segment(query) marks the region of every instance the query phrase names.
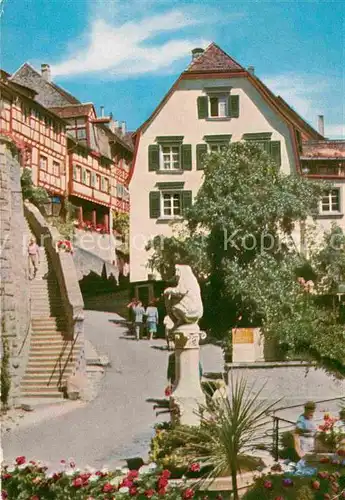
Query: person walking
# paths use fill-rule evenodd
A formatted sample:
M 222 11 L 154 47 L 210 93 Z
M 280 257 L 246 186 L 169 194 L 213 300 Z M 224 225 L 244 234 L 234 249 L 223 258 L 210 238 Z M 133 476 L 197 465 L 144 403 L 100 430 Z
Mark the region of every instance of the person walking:
M 137 301 L 133 308 L 134 320 L 134 325 L 136 340 L 138 341 L 140 338 L 142 333 L 143 325 L 143 319 L 145 312 L 145 310 L 140 301 Z
M 36 240 L 33 236 L 29 241 L 28 248 L 28 268 L 29 278 L 30 280 L 35 278 L 37 273 L 40 262 L 39 246 L 37 245 Z M 33 277 L 32 274 L 32 267 L 33 269 Z
M 158 310 L 156 306 L 155 305 L 155 300 L 150 300 L 149 305 L 146 310 L 146 323 L 148 335 L 148 340 L 152 340 L 153 336 L 157 333 L 157 327 L 159 319 L 158 314 Z
M 137 304 L 138 300 L 134 297 L 135 298 L 132 298 L 131 302 L 127 304 L 128 314 L 129 331 L 134 334 L 134 314 L 133 309 Z

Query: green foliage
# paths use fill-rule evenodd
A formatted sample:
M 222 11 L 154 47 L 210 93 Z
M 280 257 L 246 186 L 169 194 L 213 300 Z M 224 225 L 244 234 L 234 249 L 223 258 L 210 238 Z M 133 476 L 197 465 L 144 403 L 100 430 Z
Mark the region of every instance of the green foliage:
M 10 354 L 9 346 L 8 341 L 4 336 L 4 332 L 2 332 L 2 348 L 1 371 L 1 401 L 3 408 L 7 408 L 8 404 L 8 400 L 10 392 L 11 386 L 11 380 L 9 368 Z
M 44 188 L 40 187 L 35 187 L 32 181 L 31 169 L 24 168 L 21 178 L 21 183 L 22 195 L 24 200 L 28 199 L 32 203 L 37 206 L 41 205 L 49 200 L 49 197 L 47 192 Z
M 268 474 L 257 479 L 254 484 L 243 497 L 243 500 L 274 500 L 278 499 L 291 500 L 320 500 L 324 499 L 335 500 L 343 497 L 341 495 L 344 490 L 345 474 L 345 466 L 342 466 L 338 464 L 319 464 L 318 470 L 313 477 L 300 477 L 287 474 L 282 475 Z M 285 483 L 286 479 L 290 480 L 292 483 Z
M 64 239 L 71 240 L 72 242 L 74 234 L 75 230 L 75 226 L 73 220 L 67 218 L 64 221 L 62 217 L 51 217 L 50 216 L 49 221 L 54 227 L 56 227 L 59 232 Z
M 279 457 L 282 459 L 289 459 L 290 461 L 297 462 L 299 461 L 299 457 L 296 452 L 294 440 L 293 433 L 289 431 L 285 432 L 280 435 L 280 442 Z
M 129 214 L 127 213 L 117 212 L 113 211 L 113 229 L 120 233 L 122 236 L 126 238 L 129 232 Z
M 300 254 L 292 238 L 294 227 L 312 217 L 323 190 L 329 186 L 324 183 L 313 182 L 296 175 L 284 175 L 268 155 L 255 144 L 234 142 L 224 153 L 208 155 L 205 162 L 204 180 L 193 205 L 186 215 L 183 233 L 169 238 L 156 237 L 148 247 L 154 251 L 149 264 L 164 277 L 171 275 L 176 263 L 189 264 L 200 281 L 205 309 L 202 328 L 211 331 L 213 337 L 228 339 L 233 326 L 261 326 L 267 342 L 276 347 L 276 359 L 309 358 L 338 376 L 345 376 L 345 338 L 342 325 L 344 319 L 339 314 L 339 305 L 324 295 L 334 295 L 341 283 L 345 282 L 345 235 L 336 225 L 324 238 L 321 247 L 313 249 L 308 258 Z M 313 290 L 305 290 L 298 281 L 299 277 L 314 281 Z M 237 323 L 238 316 L 242 317 L 241 324 Z

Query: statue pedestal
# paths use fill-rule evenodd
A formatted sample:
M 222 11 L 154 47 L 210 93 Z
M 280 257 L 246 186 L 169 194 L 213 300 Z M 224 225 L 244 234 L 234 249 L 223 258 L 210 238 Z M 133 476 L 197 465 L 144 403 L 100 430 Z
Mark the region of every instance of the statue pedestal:
M 199 343 L 200 337 L 204 339 L 206 335 L 200 331 L 198 325 L 195 324 L 191 325 L 183 325 L 182 330 L 176 329 L 173 334 L 175 345 L 176 381 L 175 388 L 171 397 L 172 419 L 174 423 L 178 423 L 185 425 L 196 426 L 200 424 L 200 418 L 198 414 L 199 405 L 205 405 L 206 401 L 201 387 L 199 366 L 200 358 L 200 350 Z

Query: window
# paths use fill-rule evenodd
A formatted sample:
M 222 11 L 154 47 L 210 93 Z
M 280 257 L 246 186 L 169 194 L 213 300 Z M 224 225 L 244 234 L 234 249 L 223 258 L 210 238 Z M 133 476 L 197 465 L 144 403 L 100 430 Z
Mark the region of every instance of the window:
M 161 212 L 164 217 L 182 216 L 181 197 L 181 193 L 162 193 L 162 207 Z
M 209 144 L 210 152 L 215 153 L 220 153 L 228 148 L 226 144 Z
M 86 129 L 84 128 L 80 129 L 77 129 L 77 139 L 82 140 L 82 139 L 86 139 Z
M 224 117 L 228 116 L 227 109 L 227 98 L 226 96 L 223 96 L 219 97 L 209 97 L 210 116 L 213 117 Z
M 68 120 L 68 125 L 66 126 L 66 130 L 70 133 L 68 134 L 72 135 L 75 139 L 80 140 L 86 140 L 87 136 L 86 131 L 86 123 L 84 118 L 72 118 Z
M 81 167 L 77 165 L 75 165 L 73 171 L 73 178 L 78 182 L 82 181 L 81 180 Z
M 162 169 L 165 170 L 179 170 L 180 168 L 180 146 L 176 145 L 163 145 L 161 148 L 163 162 L 162 160 Z
M 47 171 L 48 169 L 48 161 L 46 157 L 41 155 L 40 158 L 40 169 L 43 171 Z
M 101 179 L 99 174 L 96 174 L 95 187 L 96 189 L 100 190 L 100 179 Z
M 53 175 L 59 177 L 60 175 L 60 163 L 55 161 L 53 161 Z
M 22 106 L 22 119 L 25 124 L 30 124 L 31 111 L 30 108 L 26 107 L 27 106 Z
M 90 170 L 86 170 L 85 173 L 85 184 L 89 186 L 90 186 L 91 182 L 91 174 Z
M 105 177 L 101 177 L 101 190 L 104 192 L 109 193 L 109 189 L 110 185 L 109 183 L 109 179 Z
M 340 193 L 339 189 L 333 189 L 329 191 L 325 191 L 322 197 L 320 205 L 321 205 L 321 213 L 329 213 L 340 212 Z

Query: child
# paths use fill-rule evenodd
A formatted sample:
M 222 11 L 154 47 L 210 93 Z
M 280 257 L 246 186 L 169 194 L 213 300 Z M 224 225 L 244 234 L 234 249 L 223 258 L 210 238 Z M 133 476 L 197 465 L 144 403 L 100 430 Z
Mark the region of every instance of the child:
M 153 336 L 153 335 L 157 333 L 158 315 L 158 310 L 156 306 L 155 305 L 155 301 L 153 300 L 149 302 L 149 305 L 146 310 L 146 317 L 148 336 L 149 340 L 152 340 Z
M 143 326 L 143 317 L 145 313 L 145 310 L 140 301 L 138 301 L 135 306 L 133 306 L 134 321 L 135 331 L 136 340 L 138 341 L 140 339 Z

